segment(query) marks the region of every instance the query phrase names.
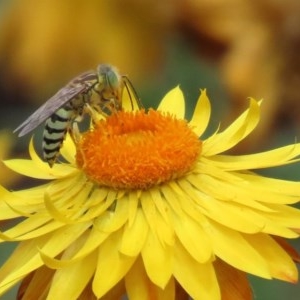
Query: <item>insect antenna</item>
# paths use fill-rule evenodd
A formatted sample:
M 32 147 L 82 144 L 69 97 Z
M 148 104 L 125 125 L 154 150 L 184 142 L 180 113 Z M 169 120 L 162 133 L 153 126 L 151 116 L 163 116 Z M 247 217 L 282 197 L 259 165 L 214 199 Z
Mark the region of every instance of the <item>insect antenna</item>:
M 140 109 L 144 108 L 143 104 L 141 102 L 140 98 L 139 98 L 137 93 L 133 85 L 129 79 L 126 75 L 123 75 L 124 85 L 128 93 L 130 99 L 131 105 L 132 110 L 134 110 L 134 102 L 132 96 L 133 93 L 133 97 L 136 99 L 139 110 Z

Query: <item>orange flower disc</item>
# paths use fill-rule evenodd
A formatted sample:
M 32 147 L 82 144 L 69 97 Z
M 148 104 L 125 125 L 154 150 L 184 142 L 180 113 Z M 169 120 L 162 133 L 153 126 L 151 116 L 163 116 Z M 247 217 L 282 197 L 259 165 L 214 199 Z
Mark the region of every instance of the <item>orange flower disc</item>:
M 185 120 L 177 119 L 171 115 L 152 110 L 146 112 L 143 110 L 134 112 L 118 112 L 97 123 L 94 129 L 84 133 L 81 140 L 77 146 L 77 151 L 76 158 L 78 166 L 83 170 L 89 179 L 95 182 L 99 185 L 112 187 L 118 189 L 145 189 L 153 186 L 181 176 L 190 170 L 199 155 L 201 151 L 202 143 L 197 136 L 189 127 Z

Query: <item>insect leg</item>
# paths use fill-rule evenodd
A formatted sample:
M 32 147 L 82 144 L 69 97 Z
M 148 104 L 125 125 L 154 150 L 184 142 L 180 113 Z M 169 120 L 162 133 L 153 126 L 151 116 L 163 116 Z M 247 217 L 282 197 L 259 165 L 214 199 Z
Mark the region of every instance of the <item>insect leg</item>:
M 99 111 L 93 108 L 89 103 L 85 103 L 85 107 L 86 111 L 90 116 L 93 124 L 97 123 L 101 118 L 98 113 L 100 113 L 102 116 L 107 117 L 107 114 L 105 113 L 100 109 Z

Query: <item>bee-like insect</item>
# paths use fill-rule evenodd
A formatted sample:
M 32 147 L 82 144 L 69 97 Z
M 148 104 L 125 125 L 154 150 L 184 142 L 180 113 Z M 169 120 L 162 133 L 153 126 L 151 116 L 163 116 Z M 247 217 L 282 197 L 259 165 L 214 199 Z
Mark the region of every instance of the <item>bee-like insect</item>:
M 73 136 L 73 128 L 74 122 L 80 122 L 85 112 L 88 113 L 93 117 L 93 110 L 103 115 L 111 114 L 122 109 L 122 95 L 125 86 L 132 103 L 131 92 L 138 101 L 134 88 L 126 75 L 120 75 L 115 67 L 105 64 L 99 64 L 96 71 L 88 71 L 76 77 L 47 101 L 19 126 L 13 132 L 19 131 L 18 137 L 21 137 L 29 133 L 46 120 L 43 135 L 43 156 L 51 168 L 54 165 L 67 132 L 70 131 Z M 142 105 L 138 103 L 139 107 Z

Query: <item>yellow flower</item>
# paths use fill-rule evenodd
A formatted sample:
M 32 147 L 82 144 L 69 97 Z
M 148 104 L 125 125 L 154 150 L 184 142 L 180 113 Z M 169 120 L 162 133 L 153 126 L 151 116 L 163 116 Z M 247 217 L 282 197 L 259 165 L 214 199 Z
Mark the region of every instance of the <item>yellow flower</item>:
M 95 127 L 83 134 L 76 148 L 68 137 L 61 152 L 67 163 L 55 164 L 52 169 L 38 157 L 31 142 L 29 149 L 31 160 L 16 159 L 5 162 L 8 167 L 20 173 L 34 178 L 51 180 L 47 183 L 29 189 L 11 192 L 1 188 L 0 219 L 22 218 L 19 223 L 0 233 L 1 241 L 20 241 L 19 245 L 0 270 L 0 290 L 1 294 L 23 279 L 18 295 L 28 299 L 60 299 L 62 295 L 66 299 L 118 299 L 126 293 L 130 299 L 175 299 L 185 299 L 189 296 L 195 299 L 252 299 L 246 273 L 269 279 L 274 278 L 292 282 L 297 282 L 297 269 L 292 259 L 299 260 L 297 253 L 282 238 L 292 239 L 299 237 L 300 211 L 290 205 L 298 202 L 300 197 L 300 183 L 263 177 L 248 170 L 285 165 L 295 162 L 300 152 L 300 143 L 257 154 L 237 156 L 221 154 L 236 145 L 254 129 L 259 119 L 259 103 L 252 99 L 249 108 L 232 124 L 222 132 L 218 131 L 207 139 L 199 139 L 206 129 L 210 116 L 210 104 L 205 91 L 202 91 L 190 122 L 184 121 L 185 107 L 184 98 L 179 88 L 175 88 L 166 95 L 156 110 L 120 112 L 98 122 Z

